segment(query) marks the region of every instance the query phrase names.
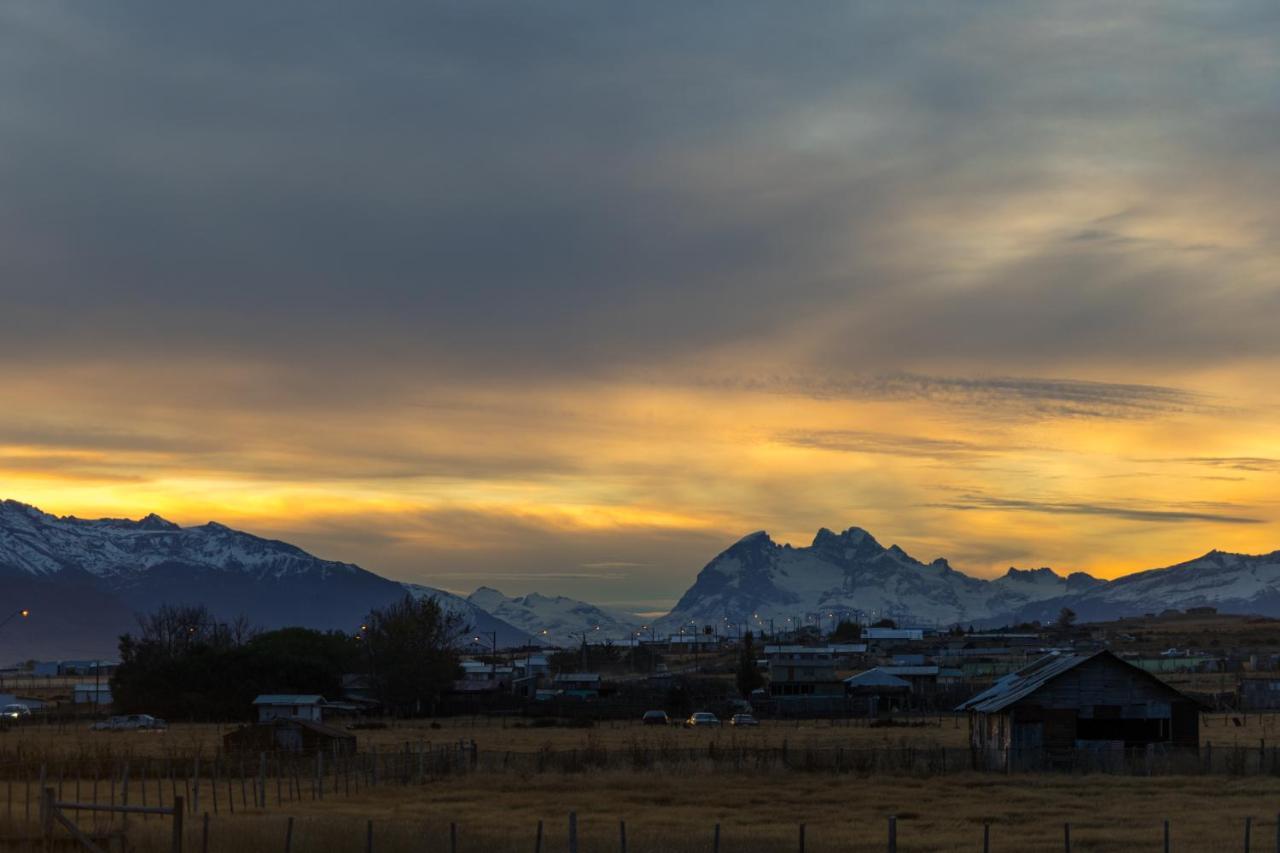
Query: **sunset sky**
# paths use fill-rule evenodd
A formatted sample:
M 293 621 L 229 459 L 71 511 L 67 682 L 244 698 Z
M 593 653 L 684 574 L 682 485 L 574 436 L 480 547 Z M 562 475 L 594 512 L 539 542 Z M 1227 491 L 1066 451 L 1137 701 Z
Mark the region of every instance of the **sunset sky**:
M 778 540 L 807 545 L 817 528 L 859 526 L 927 561 L 940 555 L 975 576 L 1040 565 L 1110 577 L 1222 550 L 1270 552 L 1280 545 L 1280 7 L 1273 2 L 628 3 L 30 2 L 0 6 L 0 494 L 62 515 L 138 517 L 154 511 L 185 525 L 214 519 L 392 576 L 466 592 L 484 583 L 514 594 L 538 590 L 646 610 L 670 606 L 705 562 L 741 535 L 764 527 Z

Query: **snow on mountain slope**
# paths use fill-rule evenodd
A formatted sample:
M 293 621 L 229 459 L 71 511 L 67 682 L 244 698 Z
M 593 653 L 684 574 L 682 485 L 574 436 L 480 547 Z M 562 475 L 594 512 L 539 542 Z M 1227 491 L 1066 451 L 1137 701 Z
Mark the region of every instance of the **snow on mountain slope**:
M 405 594 L 399 584 L 350 564 L 320 559 L 288 543 L 261 538 L 214 523 L 184 528 L 153 515 L 137 521 L 118 519 L 89 520 L 54 516 L 13 500 L 0 503 L 0 601 L 23 601 L 33 614 L 6 639 L 7 652 L 31 657 L 112 656 L 119 634 L 134 629 L 133 614 L 148 612 L 165 603 L 200 603 L 222 620 L 244 615 L 254 624 L 266 628 L 293 626 L 354 630 L 371 608 L 384 606 Z
M 1062 607 L 1070 607 L 1083 620 L 1095 621 L 1150 612 L 1199 606 L 1213 606 L 1222 612 L 1280 617 L 1280 551 L 1262 555 L 1246 555 L 1212 551 L 1202 557 L 1169 567 L 1134 573 L 1081 593 L 1043 602 L 1042 606 L 1027 605 L 1011 616 L 1016 621 L 1047 620 Z
M 603 639 L 626 641 L 632 637 L 642 620 L 634 614 L 591 604 L 562 596 L 549 597 L 536 593 L 518 597 L 507 597 L 497 590 L 482 586 L 467 598 L 470 603 L 546 642 L 566 646 L 581 642 L 581 635 L 584 631 Z
M 58 517 L 9 499 L 0 504 L 0 565 L 47 577 L 72 568 L 100 578 L 126 578 L 132 575 L 145 575 L 149 569 L 173 561 L 225 571 L 236 571 L 274 579 L 297 574 L 316 574 L 322 578 L 332 574 L 353 575 L 363 571 L 354 565 L 321 560 L 292 545 L 247 534 L 214 522 L 185 529 L 154 514 L 137 521 L 125 519 L 82 520 L 72 516 Z
M 818 532 L 810 546 L 797 548 L 776 543 L 765 532 L 757 532 L 738 541 L 703 568 L 694 583 L 660 625 L 667 628 L 691 622 L 702 625 L 726 622 L 755 628 L 765 626 L 772 617 L 775 630 L 785 630 L 795 623 L 828 625 L 831 618 L 846 614 L 876 619 L 885 617 L 916 624 L 965 622 L 1023 606 L 1029 602 L 1061 596 L 1101 582 L 1080 573 L 1065 579 L 1049 570 L 1011 571 L 999 580 L 985 581 L 955 571 L 942 558 L 926 564 L 913 558 L 896 545 L 884 548 L 866 531 L 855 527 L 838 534 L 824 528 Z
M 536 642 L 531 634 L 518 628 L 482 609 L 465 598 L 449 592 L 418 584 L 404 583 L 403 587 L 416 598 L 433 597 L 446 612 L 457 614 L 465 620 L 468 631 L 485 634 L 496 632 L 498 647 L 520 646 Z M 487 645 L 490 639 L 486 635 L 482 639 L 482 645 Z

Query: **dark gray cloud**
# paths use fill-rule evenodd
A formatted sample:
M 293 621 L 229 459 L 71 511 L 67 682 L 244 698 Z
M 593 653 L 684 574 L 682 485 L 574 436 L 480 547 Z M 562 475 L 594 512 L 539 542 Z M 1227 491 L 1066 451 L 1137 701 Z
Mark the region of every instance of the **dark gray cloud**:
M 0 277 L 8 309 L 0 320 L 0 354 L 8 360 L 249 360 L 321 369 L 352 385 L 374 365 L 399 377 L 578 374 L 683 358 L 720 345 L 769 342 L 823 318 L 844 318 L 814 342 L 817 365 L 899 370 L 954 357 L 981 368 L 1130 358 L 1201 360 L 1278 352 L 1267 320 L 1280 305 L 1275 283 L 1258 271 L 1275 230 L 1274 12 L 1253 1 L 1206 9 L 1064 9 L 1048 3 L 902 7 L 817 3 L 786 12 L 768 4 L 578 4 L 234 3 L 182 7 L 131 1 L 112 4 L 17 4 L 4 10 L 0 38 L 0 182 Z M 974 265 L 964 244 L 1000 238 L 1001 221 L 977 215 L 1017 198 L 1028 204 L 1111 172 L 1131 180 L 1114 217 L 1085 216 L 1056 235 L 1037 234 L 1017 257 Z M 1219 203 L 1242 213 L 1241 239 L 1136 237 L 1134 223 Z M 963 271 L 964 286 L 942 286 L 938 276 Z
M 958 500 L 931 504 L 927 506 L 964 511 L 975 510 L 990 510 L 1107 517 L 1126 521 L 1168 523 L 1193 522 L 1213 522 L 1225 524 L 1266 524 L 1266 519 L 1188 508 L 1184 509 L 1143 505 L 1103 504 L 1079 502 L 1064 502 L 1001 498 L 982 495 L 967 495 Z M 1213 504 L 1212 506 L 1229 508 L 1231 505 Z

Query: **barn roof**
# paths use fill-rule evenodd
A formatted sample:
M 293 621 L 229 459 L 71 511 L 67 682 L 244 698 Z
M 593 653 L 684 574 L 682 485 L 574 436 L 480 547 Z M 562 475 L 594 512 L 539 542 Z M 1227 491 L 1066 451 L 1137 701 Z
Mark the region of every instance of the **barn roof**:
M 997 712 L 1014 704 L 1031 695 L 1052 681 L 1086 662 L 1105 657 L 1130 668 L 1136 677 L 1149 679 L 1173 694 L 1182 694 L 1151 674 L 1122 660 L 1107 650 L 1100 650 L 1095 652 L 1083 654 L 1053 654 L 1040 658 L 1024 668 L 999 679 L 989 688 L 958 706 L 955 710 L 967 710 L 981 712 Z
M 253 705 L 301 705 L 324 704 L 324 696 L 312 694 L 261 694 L 253 700 Z
M 910 689 L 911 685 L 907 681 L 887 672 L 881 668 L 874 668 L 844 679 L 844 683 L 852 688 L 879 688 Z

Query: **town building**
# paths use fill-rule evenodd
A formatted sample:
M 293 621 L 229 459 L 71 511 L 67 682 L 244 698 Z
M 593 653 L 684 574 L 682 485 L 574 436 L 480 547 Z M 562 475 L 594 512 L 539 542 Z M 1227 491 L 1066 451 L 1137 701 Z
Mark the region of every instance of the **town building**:
M 254 699 L 253 704 L 257 710 L 259 722 L 266 722 L 277 719 L 300 719 L 321 722 L 325 703 L 324 696 L 312 694 L 263 694 Z

